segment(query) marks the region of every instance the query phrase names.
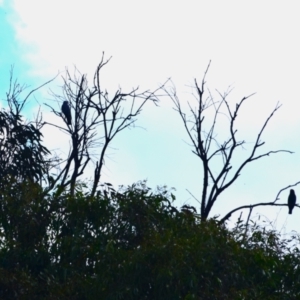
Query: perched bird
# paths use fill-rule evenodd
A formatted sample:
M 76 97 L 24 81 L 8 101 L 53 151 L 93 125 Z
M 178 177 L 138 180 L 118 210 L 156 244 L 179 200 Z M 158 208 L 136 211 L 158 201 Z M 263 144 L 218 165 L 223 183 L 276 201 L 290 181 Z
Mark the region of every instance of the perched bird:
M 291 189 L 290 192 L 288 199 L 289 214 L 292 214 L 292 211 L 296 203 L 296 197 L 295 193 L 293 189 Z
M 64 101 L 62 106 L 61 108 L 62 112 L 65 116 L 67 120 L 67 124 L 70 125 L 71 125 L 72 115 L 71 117 L 71 112 L 68 101 Z

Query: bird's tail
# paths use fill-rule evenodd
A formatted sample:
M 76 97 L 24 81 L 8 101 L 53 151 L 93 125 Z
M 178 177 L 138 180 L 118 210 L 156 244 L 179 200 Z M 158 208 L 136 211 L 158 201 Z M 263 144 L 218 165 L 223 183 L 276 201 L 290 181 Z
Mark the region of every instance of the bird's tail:
M 292 210 L 290 208 L 289 210 L 289 214 L 292 214 Z

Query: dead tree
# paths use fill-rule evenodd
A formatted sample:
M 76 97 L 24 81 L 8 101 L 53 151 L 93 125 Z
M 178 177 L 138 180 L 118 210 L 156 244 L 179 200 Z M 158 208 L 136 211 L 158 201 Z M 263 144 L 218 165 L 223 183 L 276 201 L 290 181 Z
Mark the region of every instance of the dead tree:
M 93 84 L 89 88 L 87 77 L 76 70 L 73 76 L 66 69 L 66 76 L 63 78 L 62 95 L 55 94 L 55 97 L 61 105 L 64 101 L 68 101 L 72 112 L 72 122 L 71 126 L 65 119 L 65 127 L 61 127 L 51 123 L 50 125 L 57 127 L 69 135 L 71 139 L 71 148 L 67 159 L 56 179 L 49 188 L 51 189 L 58 183 L 63 187 L 70 186 L 71 195 L 74 194 L 76 182 L 83 173 L 90 161 L 94 163 L 94 175 L 91 194 L 93 197 L 99 184 L 101 173 L 104 163 L 106 151 L 116 135 L 128 127 L 133 126 L 142 110 L 143 106 L 149 101 L 156 103 L 158 101 L 157 92 L 161 87 L 154 91 L 148 91 L 138 92 L 138 88 L 134 88 L 129 92 L 123 92 L 119 88 L 111 98 L 108 91 L 102 87 L 100 77 L 101 69 L 108 63 L 110 59 L 104 60 L 104 54 L 96 69 L 93 80 Z M 52 110 L 57 116 L 62 117 L 62 113 L 51 107 Z
M 192 117 L 188 117 L 184 111 L 174 86 L 170 89 L 164 88 L 164 90 L 172 100 L 175 106 L 175 110 L 179 113 L 186 131 L 192 144 L 193 149 L 192 152 L 201 160 L 202 164 L 203 181 L 202 186 L 202 193 L 200 201 L 200 213 L 202 220 L 207 220 L 213 206 L 221 194 L 236 181 L 239 176 L 246 165 L 254 161 L 270 155 L 282 152 L 294 153 L 288 150 L 283 150 L 269 151 L 258 155 L 257 150 L 265 144 L 261 139 L 262 135 L 270 120 L 281 105 L 277 105 L 263 124 L 257 135 L 256 140 L 249 154 L 240 165 L 233 169 L 232 163 L 233 157 L 237 149 L 243 146 L 246 142 L 243 140 L 238 140 L 236 135 L 237 131 L 236 126 L 236 121 L 242 105 L 252 94 L 241 99 L 236 105 L 234 109 L 231 108 L 227 99 L 229 92 L 222 95 L 219 92 L 220 101 L 216 101 L 209 92 L 207 97 L 204 95 L 205 91 L 205 80 L 210 64 L 209 64 L 204 74 L 201 85 L 200 86 L 195 78 L 194 83 L 194 87 L 196 94 L 197 103 L 195 109 L 188 101 L 189 110 Z M 229 119 L 228 126 L 228 138 L 222 143 L 216 139 L 216 126 L 219 116 L 225 113 Z M 222 160 L 220 170 L 216 172 L 212 166 L 214 161 L 221 156 Z M 209 111 L 213 109 L 213 117 L 209 119 Z M 251 208 L 249 206 L 239 208 Z M 221 220 L 224 222 L 226 218 Z M 230 212 L 227 216 L 229 218 Z

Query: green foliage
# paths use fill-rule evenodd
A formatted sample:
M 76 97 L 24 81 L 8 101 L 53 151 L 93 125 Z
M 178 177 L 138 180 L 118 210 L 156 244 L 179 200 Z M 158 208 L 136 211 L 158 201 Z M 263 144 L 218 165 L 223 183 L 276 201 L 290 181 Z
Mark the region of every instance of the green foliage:
M 50 153 L 41 143 L 42 135 L 40 131 L 31 124 L 24 124 L 21 115 L 17 112 L 16 114 L 11 110 L 7 112 L 3 108 L 0 112 L 0 174 L 2 181 L 6 178 L 10 177 L 21 180 L 29 178 L 32 180 L 39 180 L 43 176 L 45 171 L 44 167 L 46 166 L 44 158 L 46 154 Z
M 234 230 L 230 231 L 213 220 L 202 222 L 195 216 L 177 211 L 171 204 L 171 195 L 165 188 L 153 193 L 143 182 L 117 191 L 107 184 L 93 199 L 78 186 L 74 198 L 64 191 L 50 196 L 45 195 L 37 184 L 26 182 L 18 185 L 18 197 L 13 198 L 10 193 L 2 193 L 2 207 L 0 219 L 1 233 L 0 262 L 0 298 L 63 299 L 69 298 L 76 299 L 295 299 L 300 296 L 299 273 L 298 267 L 300 260 L 298 247 L 289 247 L 289 241 L 280 239 L 279 233 L 261 228 L 255 224 L 250 226 L 246 236 L 244 225 L 238 223 Z

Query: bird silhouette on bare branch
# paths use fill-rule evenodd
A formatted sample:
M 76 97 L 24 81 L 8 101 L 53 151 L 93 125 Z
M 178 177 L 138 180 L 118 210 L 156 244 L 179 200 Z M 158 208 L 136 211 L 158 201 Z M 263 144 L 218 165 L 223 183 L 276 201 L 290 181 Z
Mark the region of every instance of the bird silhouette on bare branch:
M 295 193 L 293 189 L 291 189 L 290 192 L 288 199 L 289 214 L 292 214 L 292 211 L 296 203 L 296 197 Z
M 68 101 L 64 101 L 62 106 L 61 108 L 62 112 L 64 115 L 67 121 L 67 124 L 70 125 L 71 125 L 72 118 L 71 113 L 70 107 Z

